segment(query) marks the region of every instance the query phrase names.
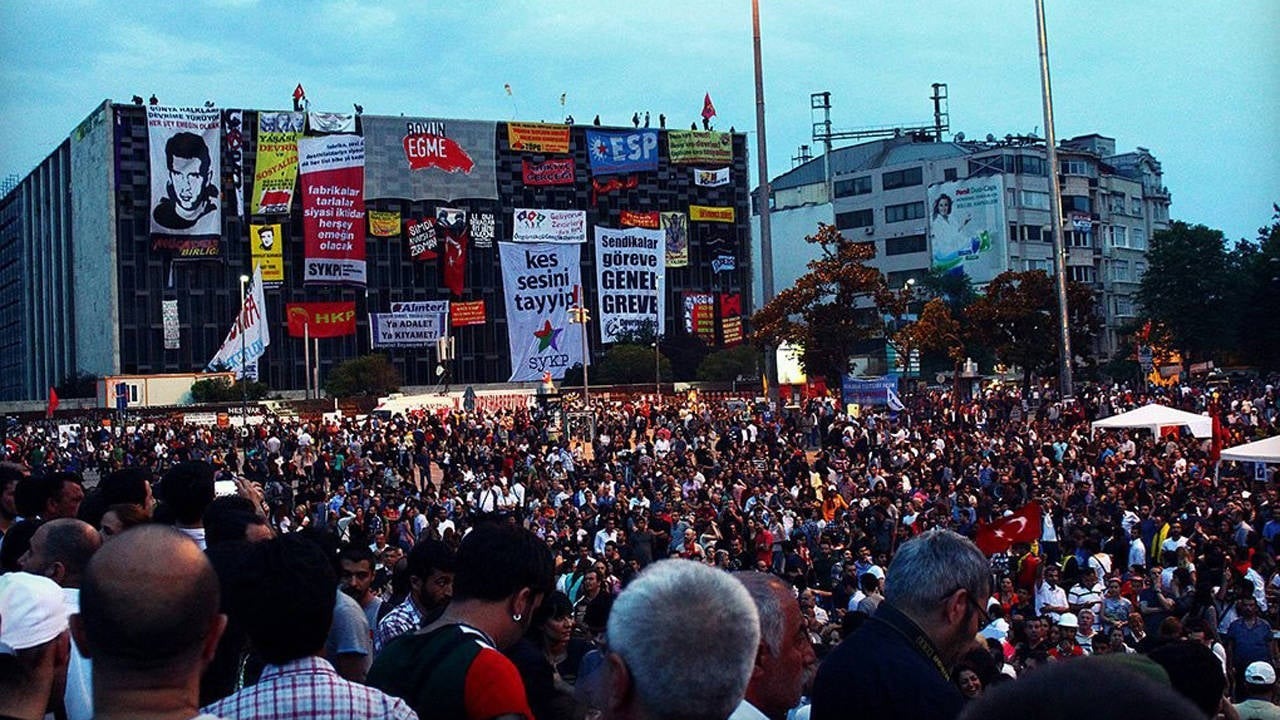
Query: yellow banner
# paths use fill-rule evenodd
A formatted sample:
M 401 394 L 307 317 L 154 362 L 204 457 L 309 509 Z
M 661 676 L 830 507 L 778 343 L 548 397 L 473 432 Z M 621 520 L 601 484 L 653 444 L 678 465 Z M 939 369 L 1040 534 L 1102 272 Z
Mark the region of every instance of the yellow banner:
M 716 222 L 733 223 L 735 220 L 735 214 L 733 206 L 725 207 L 715 207 L 709 206 L 689 205 L 689 217 L 691 221 L 706 222 Z
M 259 113 L 259 126 L 256 139 L 257 147 L 250 211 L 252 215 L 271 214 L 289 214 L 297 178 L 297 139 L 301 133 L 303 124 L 303 115 L 299 113 L 265 112 Z
M 534 123 L 509 123 L 507 127 L 508 131 L 508 141 L 511 150 L 515 151 L 549 153 L 567 153 L 569 149 L 569 127 L 565 125 Z
M 398 211 L 381 211 L 369 210 L 367 213 L 368 217 L 369 233 L 374 236 L 383 237 L 396 237 L 400 236 L 401 216 Z
M 252 262 L 255 267 L 261 266 L 262 272 L 262 278 L 265 287 L 279 286 L 284 280 L 281 224 L 273 224 L 259 225 L 250 225 L 250 237 Z
M 669 161 L 673 164 L 705 163 L 730 164 L 733 159 L 733 142 L 731 133 L 696 131 L 682 131 L 675 130 L 667 132 Z

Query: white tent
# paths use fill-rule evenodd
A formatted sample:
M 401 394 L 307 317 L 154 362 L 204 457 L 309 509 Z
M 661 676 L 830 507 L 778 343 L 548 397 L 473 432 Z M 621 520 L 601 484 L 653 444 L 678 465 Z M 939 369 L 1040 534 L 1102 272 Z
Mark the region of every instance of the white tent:
M 1143 407 L 1098 421 L 1092 422 L 1092 429 L 1112 429 L 1135 428 L 1146 429 L 1158 436 L 1161 427 L 1178 426 L 1188 426 L 1195 437 L 1202 438 L 1212 438 L 1212 419 L 1208 416 L 1195 414 L 1156 404 L 1150 404 Z
M 1274 436 L 1265 439 L 1244 444 L 1223 450 L 1221 454 L 1221 461 L 1257 462 L 1262 463 L 1280 464 L 1280 436 Z

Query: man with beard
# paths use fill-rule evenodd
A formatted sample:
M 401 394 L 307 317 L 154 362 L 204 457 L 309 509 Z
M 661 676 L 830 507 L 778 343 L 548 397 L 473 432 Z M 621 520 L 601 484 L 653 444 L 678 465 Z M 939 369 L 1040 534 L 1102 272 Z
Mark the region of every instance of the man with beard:
M 343 547 L 339 554 L 341 590 L 358 602 L 365 613 L 371 628 L 377 627 L 379 612 L 383 600 L 372 591 L 375 568 L 375 559 L 373 553 L 363 544 L 348 544 Z
M 455 563 L 454 554 L 444 543 L 437 540 L 421 540 L 412 550 L 407 560 L 407 573 L 410 586 L 408 596 L 377 623 L 373 638 L 375 654 L 380 652 L 393 638 L 415 631 L 435 621 L 441 614 L 452 598 Z
M 211 182 L 210 172 L 211 160 L 209 149 L 202 137 L 191 132 L 180 132 L 169 138 L 165 145 L 165 154 L 168 177 L 165 197 L 154 207 L 153 218 L 158 225 L 173 230 L 187 230 L 192 228 L 206 215 L 218 209 L 214 200 L 218 195 L 216 184 Z

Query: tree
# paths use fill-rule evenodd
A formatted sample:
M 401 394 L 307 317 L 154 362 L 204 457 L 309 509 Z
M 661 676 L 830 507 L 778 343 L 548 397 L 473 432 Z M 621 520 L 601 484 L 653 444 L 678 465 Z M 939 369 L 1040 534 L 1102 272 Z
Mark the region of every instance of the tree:
M 593 383 L 606 384 L 642 384 L 655 382 L 655 352 L 653 346 L 625 343 L 615 345 L 606 352 L 604 358 L 591 368 L 591 378 Z M 670 381 L 672 374 L 671 363 L 665 356 L 658 354 L 658 372 L 663 381 Z
M 198 380 L 193 383 L 190 389 L 194 403 L 211 403 L 241 401 L 243 391 L 243 399 L 252 400 L 260 400 L 266 397 L 269 391 L 267 383 L 245 380 L 235 383 L 224 377 L 213 377 L 206 379 Z
M 402 382 L 401 374 L 384 355 L 374 354 L 347 360 L 331 370 L 325 380 L 324 389 L 329 395 L 337 397 L 369 395 L 376 396 L 384 395 L 398 390 Z
M 1276 313 L 1277 301 L 1280 297 L 1280 206 L 1274 205 L 1273 225 L 1259 229 L 1256 244 L 1240 240 L 1228 258 L 1231 278 L 1236 281 L 1229 285 L 1232 310 L 1229 316 L 1234 321 L 1241 361 L 1259 365 L 1266 369 L 1280 369 L 1280 314 Z
M 1153 234 L 1147 258 L 1148 266 L 1137 295 L 1143 317 L 1160 326 L 1188 365 L 1230 345 L 1232 332 L 1231 314 L 1228 299 L 1229 272 L 1225 239 L 1222 232 L 1205 226 L 1176 221 L 1167 229 Z
M 893 340 L 902 357 L 910 357 L 912 351 L 931 352 L 944 352 L 954 365 L 955 401 L 959 403 L 959 382 L 962 366 L 966 356 L 966 344 L 965 333 L 960 322 L 952 315 L 951 309 L 942 298 L 935 297 L 926 302 L 917 319 L 905 326 L 894 335 Z
M 698 368 L 696 376 L 699 381 L 711 381 L 732 382 L 740 376 L 756 377 L 758 373 L 760 354 L 755 348 L 749 345 L 741 345 L 737 347 L 717 351 L 707 355 Z
M 1022 367 L 1024 387 L 1029 387 L 1033 372 L 1043 374 L 1053 369 L 1059 353 L 1059 318 L 1055 280 L 1044 272 L 1038 270 L 1021 272 L 1010 271 L 1000 274 L 988 284 L 985 295 L 979 298 L 969 309 L 975 334 L 991 347 L 1001 363 Z M 1101 328 L 1093 289 L 1069 280 L 1067 284 L 1068 316 L 1073 354 L 1083 354 Z
M 804 349 L 799 360 L 808 375 L 824 377 L 829 386 L 836 386 L 849 367 L 849 359 L 861 341 L 869 338 L 883 325 L 881 308 L 898 301 L 888 289 L 883 274 L 864 263 L 875 256 L 875 243 L 856 243 L 846 240 L 834 226 L 820 223 L 816 234 L 805 237 L 806 242 L 820 246 L 821 256 L 807 264 L 809 271 L 752 316 L 752 340 L 759 345 L 777 346 L 784 342 Z
M 59 398 L 91 398 L 96 396 L 98 377 L 92 374 L 83 372 L 67 375 L 61 383 L 55 387 Z

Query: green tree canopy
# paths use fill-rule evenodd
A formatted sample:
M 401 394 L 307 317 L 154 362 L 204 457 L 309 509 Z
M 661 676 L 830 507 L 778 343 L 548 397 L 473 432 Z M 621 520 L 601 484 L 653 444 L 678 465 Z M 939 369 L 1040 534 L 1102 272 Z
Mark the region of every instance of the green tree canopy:
M 717 351 L 707 355 L 697 370 L 697 379 L 703 381 L 712 381 L 731 382 L 741 375 L 752 377 L 758 376 L 760 360 L 760 352 L 750 345 L 741 345 L 737 347 Z
M 1148 268 L 1141 282 L 1137 296 L 1143 316 L 1158 324 L 1186 362 L 1207 357 L 1214 351 L 1229 346 L 1233 336 L 1228 288 L 1231 283 L 1225 239 L 1222 232 L 1205 226 L 1176 221 L 1167 229 L 1153 234 L 1148 255 Z
M 324 389 L 329 395 L 337 397 L 360 396 L 379 396 L 397 391 L 403 382 L 399 372 L 384 355 L 374 354 L 351 359 L 340 364 L 329 372 L 324 382 Z

